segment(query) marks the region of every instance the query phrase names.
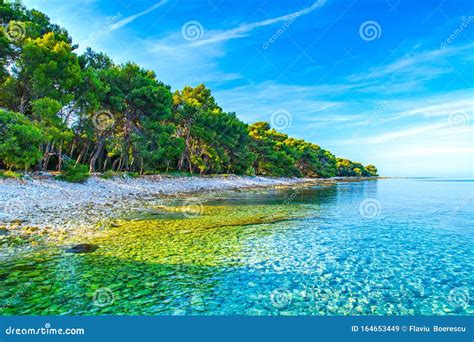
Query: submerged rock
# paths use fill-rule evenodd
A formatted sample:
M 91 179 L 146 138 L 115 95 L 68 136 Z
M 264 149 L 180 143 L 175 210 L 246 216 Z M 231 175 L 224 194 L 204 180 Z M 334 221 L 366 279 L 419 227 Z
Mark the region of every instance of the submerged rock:
M 97 245 L 89 244 L 80 244 L 76 245 L 65 251 L 68 253 L 91 253 L 98 249 L 98 247 Z

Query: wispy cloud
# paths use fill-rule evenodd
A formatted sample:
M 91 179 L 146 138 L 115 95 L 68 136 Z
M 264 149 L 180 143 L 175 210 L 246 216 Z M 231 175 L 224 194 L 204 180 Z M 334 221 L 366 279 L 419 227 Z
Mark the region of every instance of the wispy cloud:
M 450 147 L 442 146 L 433 146 L 429 147 L 425 147 L 419 148 L 415 147 L 404 149 L 395 150 L 389 155 L 393 158 L 398 157 L 407 157 L 411 156 L 416 157 L 424 157 L 436 155 L 455 154 L 459 154 L 463 156 L 469 155 L 474 153 L 474 147 L 470 146 L 448 146 Z
M 302 9 L 298 11 L 287 14 L 281 16 L 260 21 L 251 23 L 242 24 L 236 28 L 228 30 L 222 31 L 216 31 L 208 38 L 197 41 L 192 43 L 191 45 L 196 46 L 200 46 L 213 43 L 239 38 L 246 37 L 247 33 L 257 28 L 272 25 L 281 22 L 286 21 L 292 18 L 308 14 L 325 4 L 326 0 L 317 0 L 310 6 Z
M 168 0 L 161 0 L 161 1 L 143 11 L 125 18 L 112 25 L 109 30 L 112 31 L 120 28 L 130 23 L 138 18 L 151 12 L 155 10 L 168 2 Z
M 424 90 L 422 84 L 449 74 L 453 73 L 455 70 L 452 64 L 452 58 L 461 60 L 470 55 L 474 44 L 465 44 L 460 46 L 427 50 L 416 52 L 410 52 L 393 60 L 378 66 L 372 68 L 365 72 L 349 75 L 346 79 L 347 83 L 356 85 L 358 82 L 370 83 L 370 87 L 365 88 L 365 92 L 378 92 L 398 95 L 407 91 L 420 90 Z
M 398 101 L 398 103 L 392 103 L 393 106 L 408 108 L 408 109 L 396 112 L 381 119 L 381 122 L 387 122 L 416 116 L 419 117 L 431 118 L 440 117 L 445 117 L 456 112 L 467 113 L 472 112 L 474 108 L 474 99 L 472 96 L 472 92 L 461 92 L 459 95 L 454 92 L 438 96 L 434 99 L 432 98 L 424 99 L 423 102 L 427 104 L 419 107 L 418 105 L 421 101 L 416 98 L 412 100 L 404 101 Z
M 241 118 L 248 122 L 259 121 L 269 121 L 272 113 L 277 110 L 284 110 L 290 112 L 293 117 L 294 125 L 301 121 L 314 122 L 323 122 L 338 121 L 351 118 L 339 116 L 332 118 L 325 115 L 326 112 L 337 108 L 341 104 L 325 97 L 321 95 L 328 94 L 337 89 L 315 86 L 302 86 L 283 84 L 272 81 L 267 81 L 256 84 L 249 84 L 224 90 L 214 92 L 214 96 L 225 110 L 238 112 Z
M 435 124 L 422 125 L 415 127 L 406 128 L 395 131 L 389 131 L 389 132 L 363 139 L 365 144 L 378 144 L 382 143 L 389 142 L 402 138 L 406 139 L 407 138 L 420 136 L 422 134 L 432 131 L 447 127 L 448 124 L 447 119 L 445 122 L 433 123 Z

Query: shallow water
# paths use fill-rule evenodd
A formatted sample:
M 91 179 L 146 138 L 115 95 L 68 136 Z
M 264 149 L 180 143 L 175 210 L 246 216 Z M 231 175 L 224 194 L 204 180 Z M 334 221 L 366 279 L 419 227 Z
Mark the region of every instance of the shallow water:
M 222 197 L 203 197 L 187 203 L 192 203 L 183 214 L 181 202 L 168 202 L 166 208 L 130 213 L 130 219 L 98 236 L 85 238 L 83 242 L 100 245 L 95 252 L 88 254 L 65 253 L 73 240 L 62 246 L 46 246 L 14 258 L 0 261 L 0 309 L 2 314 L 54 315 L 59 314 L 93 315 L 97 314 L 144 315 L 445 315 L 474 314 L 473 298 L 474 278 L 472 246 L 474 242 L 474 182 L 468 181 L 424 178 L 420 179 L 392 179 L 345 183 L 304 189 L 236 193 Z

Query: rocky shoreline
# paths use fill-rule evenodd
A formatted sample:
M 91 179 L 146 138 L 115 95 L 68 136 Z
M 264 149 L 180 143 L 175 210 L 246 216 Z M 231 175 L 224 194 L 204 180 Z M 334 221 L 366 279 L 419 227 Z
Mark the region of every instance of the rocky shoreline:
M 68 230 L 95 226 L 105 220 L 109 220 L 144 203 L 157 204 L 161 199 L 173 196 L 200 195 L 204 193 L 213 193 L 221 191 L 281 187 L 286 187 L 332 181 L 318 179 L 253 177 L 232 175 L 205 177 L 176 177 L 155 175 L 135 178 L 118 176 L 110 179 L 103 179 L 96 176 L 92 177 L 84 183 L 69 183 L 56 180 L 51 176 L 31 176 L 24 179 L 0 179 L 0 226 L 9 229 L 20 226 Z
M 19 179 L 0 179 L 0 256 L 12 255 L 51 240 L 60 243 L 64 240 L 81 239 L 119 225 L 121 219 L 133 219 L 133 215 L 154 210 L 159 207 L 169 209 L 168 204 L 175 205 L 174 200 L 182 200 L 177 204 L 183 212 L 195 209 L 196 203 L 200 204 L 202 197 L 223 197 L 229 192 L 302 187 L 316 185 L 332 184 L 339 181 L 360 181 L 368 178 L 330 178 L 332 179 L 255 177 L 230 175 L 208 176 L 169 176 L 153 175 L 134 178 L 124 175 L 117 176 L 107 179 L 94 175 L 83 183 L 69 183 L 55 179 L 53 174 L 26 175 Z

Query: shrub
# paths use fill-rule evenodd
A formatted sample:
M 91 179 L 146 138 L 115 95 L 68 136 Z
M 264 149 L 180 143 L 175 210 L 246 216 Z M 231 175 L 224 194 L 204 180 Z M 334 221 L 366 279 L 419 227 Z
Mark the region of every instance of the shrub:
M 12 171 L 3 171 L 5 172 L 0 172 L 0 178 L 21 178 L 23 175 L 19 173 Z
M 90 177 L 89 168 L 86 164 L 76 164 L 72 161 L 67 161 L 64 165 L 62 173 L 58 178 L 58 179 L 73 183 L 81 183 L 85 181 Z
M 42 152 L 38 148 L 39 144 L 43 142 L 44 138 L 41 130 L 37 127 L 24 115 L 19 113 L 11 112 L 0 109 L 0 160 L 9 168 L 27 168 L 40 160 L 42 156 Z
M 117 175 L 116 174 L 114 171 L 110 170 L 107 171 L 103 172 L 101 176 L 100 177 L 104 179 L 109 179 Z

